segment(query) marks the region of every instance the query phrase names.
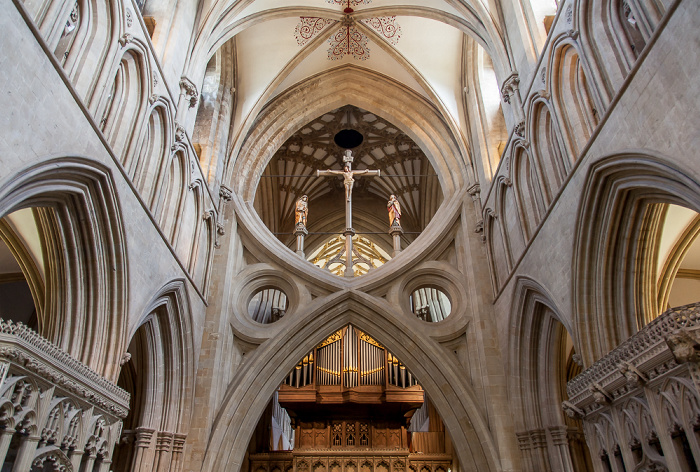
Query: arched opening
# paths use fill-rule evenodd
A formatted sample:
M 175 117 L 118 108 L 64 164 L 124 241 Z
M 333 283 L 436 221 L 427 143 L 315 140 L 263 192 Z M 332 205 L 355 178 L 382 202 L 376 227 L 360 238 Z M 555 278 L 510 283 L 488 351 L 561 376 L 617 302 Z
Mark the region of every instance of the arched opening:
M 227 150 L 228 138 L 235 110 L 235 51 L 233 39 L 223 45 L 210 59 L 206 67 L 194 126 L 192 134 L 192 143 L 199 160 L 203 173 L 208 183 L 211 187 L 221 180 Z
M 29 257 L 24 262 L 20 245 L 15 252 L 36 303 L 40 334 L 100 374 L 110 379 L 116 379 L 118 363 L 122 353 L 126 327 L 125 302 L 125 280 L 128 271 L 124 265 L 124 249 L 121 214 L 116 202 L 114 186 L 109 173 L 98 164 L 77 158 L 62 158 L 58 160 L 48 160 L 39 165 L 24 169 L 0 195 L 0 215 L 10 217 L 3 221 L 12 223 L 13 217 L 22 209 L 26 225 L 15 233 L 28 235 L 25 241 L 35 240 L 38 233 L 43 257 L 43 278 L 31 269 L 33 258 Z M 11 249 L 17 240 L 11 235 L 3 240 Z M 31 254 L 32 243 L 25 244 Z M 34 262 L 37 268 L 42 267 L 42 262 Z M 74 313 L 83 313 L 82 317 L 75 317 Z M 32 252 L 38 256 L 39 252 L 36 248 Z
M 694 279 L 684 278 L 695 273 L 695 221 L 700 204 L 700 186 L 684 174 L 658 159 L 649 156 L 635 155 L 606 158 L 596 164 L 589 175 L 579 216 L 575 263 L 576 311 L 582 318 L 577 322 L 588 327 L 580 332 L 581 353 L 587 365 L 607 353 L 656 317 L 671 305 L 671 294 L 679 304 L 691 299 L 696 301 Z M 586 352 L 589 348 L 597 353 Z
M 561 136 L 556 122 L 552 116 L 549 106 L 542 101 L 536 101 L 533 106 L 531 131 L 533 155 L 538 159 L 542 166 L 547 194 L 550 200 L 555 196 L 562 185 L 571 167 L 571 163 L 561 145 Z
M 524 225 L 524 230 L 526 241 L 531 238 L 547 210 L 546 203 L 543 194 L 543 190 L 540 184 L 541 179 L 536 165 L 528 151 L 522 147 L 516 145 L 513 155 L 513 163 L 514 185 L 517 195 L 520 211 Z
M 544 295 L 542 287 L 531 279 L 521 278 L 517 281 L 516 295 L 514 299 L 511 331 L 512 349 L 509 355 L 511 360 L 511 388 L 514 398 L 516 433 L 524 461 L 524 471 L 535 472 L 542 470 L 571 470 L 579 472 L 593 470 L 590 454 L 584 438 L 582 421 L 564 415 L 561 405 L 568 400 L 567 383 L 582 371 L 581 357 L 575 351 L 573 339 L 557 314 L 550 299 Z
M 177 470 L 181 465 L 183 448 L 190 425 L 193 367 L 193 358 L 189 306 L 182 281 L 174 281 L 167 285 L 149 306 L 148 314 L 136 331 L 129 344 L 128 354 L 124 357 L 118 385 L 131 394 L 129 413 L 123 424 L 122 435 L 113 455 L 114 471 L 149 470 Z
M 46 324 L 43 318 L 45 298 L 45 271 L 44 252 L 42 248 L 42 237 L 37 220 L 42 209 L 35 210 L 28 208 L 11 213 L 0 220 L 0 318 L 22 323 L 41 334 Z
M 288 375 L 275 393 L 260 419 L 248 447 L 247 470 L 286 470 L 302 462 L 310 464 L 310 470 L 318 472 L 337 466 L 341 471 L 360 463 L 370 472 L 388 471 L 391 464 L 398 464 L 399 470 L 422 469 L 427 465 L 432 470 L 446 470 L 459 465 L 452 454 L 453 446 L 438 412 L 427 398 L 418 381 L 400 360 L 369 335 L 350 324 L 332 334 L 304 356 Z
M 575 160 L 579 158 L 582 151 L 599 122 L 601 115 L 595 104 L 584 68 L 578 53 L 574 46 L 567 44 L 560 48 L 555 56 L 555 76 L 553 84 L 555 104 L 558 108 L 571 148 L 571 153 Z
M 389 230 L 395 221 L 399 221 L 401 247 L 407 247 L 428 224 L 442 202 L 442 192 L 435 172 L 422 149 L 395 125 L 375 114 L 351 105 L 347 105 L 326 113 L 302 127 L 281 145 L 261 176 L 254 203 L 259 216 L 276 237 L 292 250 L 296 241 L 297 205 L 302 196 L 306 196 L 308 212 L 304 216 L 304 225 L 308 232 L 305 237 L 305 252 L 310 260 L 320 267 L 342 276 L 346 264 L 345 243 L 347 188 L 341 175 L 318 176 L 316 172 L 330 170 L 339 174 L 345 165 L 344 149 L 335 143 L 334 138 L 341 130 L 355 130 L 365 138 L 352 151 L 351 169 L 360 172 L 353 178 L 351 198 L 352 225 L 355 230 L 353 248 L 354 274 L 361 275 L 391 259 L 395 249 Z M 398 212 L 388 202 L 392 194 L 398 202 Z M 380 171 L 380 176 L 362 175 L 365 171 Z M 393 210 L 394 222 L 389 216 Z
M 147 102 L 146 95 L 148 88 L 145 76 L 145 67 L 142 56 L 134 48 L 125 52 L 115 72 L 113 81 L 102 106 L 101 119 L 99 125 L 115 153 L 123 161 L 127 157 L 137 124 L 140 123 L 140 116 Z
M 700 230 L 700 216 L 697 212 L 682 206 L 671 204 L 652 204 L 647 209 L 648 218 L 644 226 L 649 231 L 642 234 L 647 241 L 643 246 L 646 255 L 656 258 L 655 268 L 653 262 L 647 270 L 653 270 L 656 275 L 656 316 L 668 309 L 700 301 Z

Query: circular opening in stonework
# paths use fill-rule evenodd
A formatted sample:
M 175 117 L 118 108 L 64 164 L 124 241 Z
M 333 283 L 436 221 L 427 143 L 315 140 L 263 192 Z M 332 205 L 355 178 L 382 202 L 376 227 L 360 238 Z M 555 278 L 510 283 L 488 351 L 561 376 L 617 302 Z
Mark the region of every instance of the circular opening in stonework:
M 250 317 L 255 321 L 262 324 L 268 324 L 276 322 L 285 316 L 288 304 L 287 295 L 282 291 L 273 287 L 268 287 L 257 290 L 248 303 L 248 312 Z
M 422 286 L 413 291 L 409 299 L 410 310 L 420 319 L 427 322 L 440 322 L 449 316 L 452 309 L 450 300 L 446 293 L 438 288 L 430 286 Z
M 352 129 L 344 129 L 335 134 L 334 141 L 336 145 L 343 149 L 353 149 L 359 146 L 364 141 L 364 137 L 361 133 L 356 130 Z

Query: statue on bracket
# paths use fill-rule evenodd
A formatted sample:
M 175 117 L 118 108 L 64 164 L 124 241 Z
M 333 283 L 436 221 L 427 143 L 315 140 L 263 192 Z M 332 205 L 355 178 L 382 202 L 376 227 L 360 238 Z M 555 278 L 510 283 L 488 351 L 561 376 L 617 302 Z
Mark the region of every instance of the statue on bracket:
M 308 210 L 308 195 L 303 195 L 296 201 L 295 214 L 295 226 L 301 225 L 305 227 L 307 222 Z
M 387 203 L 387 208 L 390 222 L 390 226 L 401 226 L 400 222 L 401 214 L 401 209 L 400 204 L 397 199 L 395 195 L 391 195 L 389 200 Z

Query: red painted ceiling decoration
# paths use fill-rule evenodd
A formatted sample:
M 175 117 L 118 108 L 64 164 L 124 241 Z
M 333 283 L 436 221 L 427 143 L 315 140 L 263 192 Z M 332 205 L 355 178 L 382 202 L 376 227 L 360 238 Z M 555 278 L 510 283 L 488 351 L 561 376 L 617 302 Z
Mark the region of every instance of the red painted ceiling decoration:
M 342 58 L 346 55 L 351 55 L 357 60 L 368 60 L 370 52 L 368 44 L 370 39 L 357 27 L 352 15 L 354 11 L 353 7 L 363 4 L 369 4 L 372 0 L 326 0 L 327 3 L 344 6 L 345 19 L 340 22 L 329 19 L 317 17 L 301 17 L 294 34 L 298 44 L 302 46 L 306 44 L 330 25 L 339 23 L 340 27 L 337 32 L 331 35 L 328 40 L 329 45 L 328 60 L 337 60 Z M 401 27 L 396 22 L 396 16 L 386 16 L 384 17 L 374 17 L 361 20 L 363 24 L 371 28 L 393 45 L 397 44 L 401 34 Z

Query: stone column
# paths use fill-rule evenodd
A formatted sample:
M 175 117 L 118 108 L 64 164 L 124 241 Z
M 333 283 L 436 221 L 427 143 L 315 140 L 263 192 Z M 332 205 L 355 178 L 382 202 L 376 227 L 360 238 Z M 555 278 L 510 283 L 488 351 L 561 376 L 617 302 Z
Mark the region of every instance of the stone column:
M 519 448 L 523 457 L 525 466 L 524 469 L 527 472 L 536 472 L 532 460 L 531 445 L 529 432 L 526 431 L 524 432 L 515 433 L 518 441 Z
M 550 453 L 550 457 L 553 471 L 574 472 L 573 466 L 570 453 L 566 426 L 562 425 L 548 428 L 554 446 Z
M 10 443 L 15 432 L 14 428 L 10 428 L 6 429 L 3 429 L 0 435 L 0 464 L 4 463 Z
M 184 434 L 178 433 L 173 434 L 172 457 L 170 468 L 170 472 L 180 472 L 183 466 L 182 457 L 187 436 Z
M 298 223 L 295 227 L 294 233 L 296 237 L 296 253 L 303 258 L 305 258 L 304 247 L 304 240 L 306 235 L 308 235 L 308 231 L 302 223 Z
M 400 241 L 401 236 L 404 232 L 400 224 L 395 221 L 391 226 L 389 233 L 393 238 L 393 248 L 392 257 L 396 257 L 401 251 L 401 239 Z
M 533 453 L 533 458 L 537 466 L 537 470 L 543 470 L 541 471 L 551 470 L 551 467 L 549 463 L 547 451 L 547 440 L 546 431 L 543 429 L 530 430 L 530 436 Z
M 144 461 L 147 457 L 147 453 L 150 446 L 151 440 L 155 432 L 153 428 L 139 427 L 136 431 L 134 446 L 134 453 L 132 470 L 146 470 L 151 469 L 152 464 L 144 465 Z
M 154 470 L 158 472 L 164 472 L 169 470 L 171 459 L 171 448 L 173 440 L 173 433 L 163 431 L 157 432 L 156 445 L 156 455 L 155 459 Z
M 109 472 L 112 464 L 112 461 L 106 460 L 101 460 L 99 464 L 96 471 L 94 472 Z
M 38 436 L 31 435 L 21 438 L 20 446 L 11 472 L 25 472 L 30 470 L 31 466 L 38 443 L 41 438 Z

